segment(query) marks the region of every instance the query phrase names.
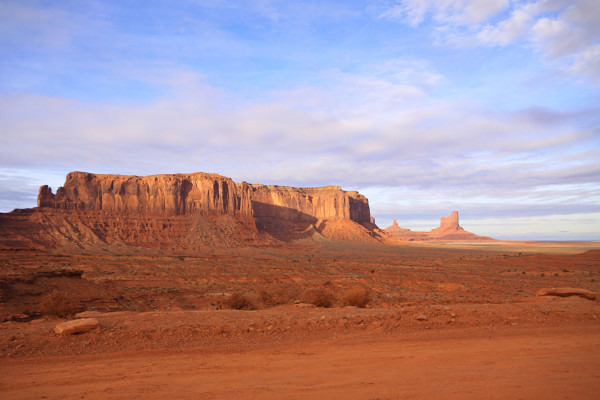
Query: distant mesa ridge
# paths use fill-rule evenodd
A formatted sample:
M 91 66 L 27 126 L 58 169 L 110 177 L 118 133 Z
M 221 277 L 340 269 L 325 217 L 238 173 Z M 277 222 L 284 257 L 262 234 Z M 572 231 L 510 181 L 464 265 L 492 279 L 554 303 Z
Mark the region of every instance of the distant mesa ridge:
M 393 224 L 383 231 L 397 239 L 410 240 L 430 240 L 434 239 L 439 240 L 494 240 L 489 237 L 476 235 L 463 229 L 459 224 L 459 216 L 458 211 L 453 211 L 449 216 L 441 217 L 440 222 L 440 226 L 428 232 L 411 231 L 410 229 L 401 228 L 398 224 L 396 219 L 393 220 Z
M 54 193 L 48 186 L 42 186 L 38 193 L 38 208 L 15 211 L 0 215 L 0 246 L 54 248 L 73 246 L 81 249 L 111 246 L 133 246 L 175 250 L 180 249 L 193 249 L 204 246 L 229 247 L 244 245 L 271 245 L 292 240 L 307 239 L 319 240 L 334 239 L 382 242 L 387 236 L 372 223 L 368 199 L 356 191 L 344 191 L 338 186 L 307 188 L 241 183 L 217 174 L 198 172 L 187 174 L 171 174 L 139 176 L 96 174 L 84 172 L 72 172 L 67 175 L 65 184 Z

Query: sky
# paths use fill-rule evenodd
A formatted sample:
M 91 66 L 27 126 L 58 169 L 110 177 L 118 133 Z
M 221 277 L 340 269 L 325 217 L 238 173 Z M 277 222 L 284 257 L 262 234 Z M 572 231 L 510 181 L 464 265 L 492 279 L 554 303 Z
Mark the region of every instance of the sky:
M 395 217 L 401 227 L 427 231 L 439 226 L 439 218 L 458 209 L 464 229 L 499 239 L 600 240 L 600 2 L 596 0 L 404 0 L 340 1 L 284 0 L 58 1 L 0 0 L 0 212 L 35 206 L 39 186 L 48 184 L 56 191 L 70 171 L 140 175 L 163 173 L 215 172 L 238 181 L 305 187 L 335 185 L 367 195 L 376 224 L 385 229 Z

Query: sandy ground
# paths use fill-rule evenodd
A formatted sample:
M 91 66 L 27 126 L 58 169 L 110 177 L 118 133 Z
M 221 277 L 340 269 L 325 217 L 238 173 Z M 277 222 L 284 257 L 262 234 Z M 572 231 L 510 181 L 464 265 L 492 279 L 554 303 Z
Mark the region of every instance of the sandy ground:
M 599 292 L 600 256 L 596 244 L 507 244 L 488 249 L 466 244 L 411 245 L 404 247 L 347 246 L 284 250 L 267 249 L 245 253 L 176 257 L 172 255 L 77 255 L 6 251 L 0 255 L 3 274 L 1 309 L 10 319 L 0 323 L 0 399 L 335 399 L 594 399 L 600 392 L 600 302 L 579 298 L 535 297 L 538 289 L 546 287 L 575 287 Z M 332 308 L 320 308 L 292 299 L 292 303 L 250 311 L 219 309 L 218 300 L 235 290 L 251 295 L 282 286 L 298 296 L 305 288 L 324 287 L 338 295 L 338 301 Z M 44 296 L 55 289 L 78 296 L 87 310 L 97 316 L 101 326 L 93 331 L 71 336 L 54 335 L 53 328 L 63 320 L 39 312 Z M 367 308 L 346 307 L 341 300 L 344 290 L 357 285 L 371 289 L 374 298 Z M 42 277 L 30 280 L 27 274 L 58 269 L 83 270 L 83 277 Z M 27 319 L 14 319 L 20 313 L 28 314 Z
M 0 325 L 1 350 L 5 357 L 0 362 L 0 390 L 3 399 L 128 399 L 132 398 L 215 399 L 476 399 L 594 399 L 600 389 L 600 308 L 597 302 L 576 298 L 554 299 L 547 301 L 535 300 L 505 304 L 467 304 L 447 306 L 410 306 L 388 309 L 359 309 L 350 307 L 326 309 L 297 305 L 257 311 L 224 310 L 220 311 L 121 312 L 99 314 L 100 328 L 83 334 L 64 337 L 50 333 L 59 320 L 40 320 L 23 324 L 10 321 Z
M 164 399 L 431 399 L 595 399 L 600 389 L 600 324 L 586 326 L 555 328 L 519 328 L 482 337 L 478 329 L 464 328 L 447 337 L 422 333 L 414 335 L 392 334 L 370 334 L 289 344 L 243 351 L 192 351 L 172 353 L 168 351 L 138 352 L 119 352 L 106 355 L 89 355 L 77 357 L 49 357 L 21 360 L 3 360 L 0 364 L 0 387 L 3 399 L 127 399 L 131 398 Z

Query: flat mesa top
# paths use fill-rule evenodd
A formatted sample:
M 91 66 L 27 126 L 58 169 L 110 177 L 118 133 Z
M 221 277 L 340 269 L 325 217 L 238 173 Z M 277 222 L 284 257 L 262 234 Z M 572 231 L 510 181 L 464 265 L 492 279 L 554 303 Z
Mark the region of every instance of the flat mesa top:
M 142 176 L 136 175 L 112 174 L 103 174 L 80 171 L 74 171 L 67 174 L 67 179 L 71 178 L 90 176 L 101 179 L 142 179 L 165 178 L 180 178 L 203 177 L 207 178 L 232 180 L 232 179 L 216 173 L 199 172 L 199 171 L 188 173 L 178 173 L 158 174 L 146 175 Z M 278 189 L 282 190 L 291 189 L 296 189 L 313 191 L 318 190 L 344 190 L 338 185 L 332 185 L 312 187 L 298 187 L 282 185 L 267 185 L 256 183 L 250 183 L 250 185 L 256 188 L 261 187 L 265 187 L 271 189 Z M 359 193 L 355 191 L 344 191 L 351 194 Z M 243 181 L 239 183 L 246 183 Z

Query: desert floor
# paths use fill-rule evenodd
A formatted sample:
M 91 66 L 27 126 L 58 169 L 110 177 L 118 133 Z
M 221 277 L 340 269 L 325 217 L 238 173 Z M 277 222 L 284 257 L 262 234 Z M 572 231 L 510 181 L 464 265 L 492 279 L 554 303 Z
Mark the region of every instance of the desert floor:
M 78 254 L 5 249 L 0 252 L 2 268 L 0 342 L 0 397 L 4 399 L 128 399 L 133 398 L 234 399 L 462 399 L 466 398 L 517 399 L 592 399 L 600 392 L 600 303 L 579 297 L 536 297 L 540 288 L 569 287 L 600 291 L 600 244 L 596 242 L 569 242 L 407 243 L 399 246 L 333 242 L 296 244 L 280 248 L 218 250 L 176 255 L 144 250 L 103 253 L 84 251 Z M 65 293 L 77 300 L 78 309 L 100 320 L 100 328 L 81 334 L 61 337 L 52 331 L 63 320 L 47 310 L 50 293 Z M 367 289 L 372 299 L 366 308 L 348 306 L 344 293 L 353 288 Z M 330 308 L 317 307 L 308 300 L 310 291 L 325 291 L 334 296 L 334 304 Z M 229 294 L 238 292 L 250 300 L 252 310 L 227 309 Z M 56 271 L 83 271 L 81 276 L 46 273 Z

